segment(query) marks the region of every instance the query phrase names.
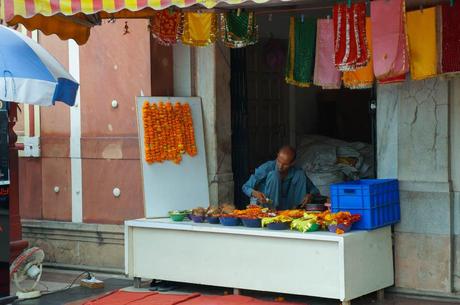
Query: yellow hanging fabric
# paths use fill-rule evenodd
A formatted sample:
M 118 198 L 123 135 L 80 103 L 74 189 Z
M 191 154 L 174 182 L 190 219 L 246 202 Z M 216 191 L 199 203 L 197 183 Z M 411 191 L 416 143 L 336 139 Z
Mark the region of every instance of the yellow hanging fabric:
M 407 26 L 409 43 L 410 57 L 410 67 L 412 79 L 416 80 L 420 80 L 436 76 L 437 74 L 437 48 L 436 25 L 436 7 L 409 12 L 407 14 Z
M 193 46 L 206 46 L 215 42 L 217 34 L 217 15 L 214 13 L 204 13 L 186 12 L 184 16 L 184 27 L 183 31 L 182 42 L 185 44 Z
M 372 35 L 371 20 L 368 16 L 366 19 L 366 37 L 368 48 L 368 50 L 371 55 L 365 67 L 359 68 L 354 71 L 347 71 L 343 73 L 343 81 L 345 88 L 356 89 L 372 88 L 374 81 L 374 76 L 372 51 Z

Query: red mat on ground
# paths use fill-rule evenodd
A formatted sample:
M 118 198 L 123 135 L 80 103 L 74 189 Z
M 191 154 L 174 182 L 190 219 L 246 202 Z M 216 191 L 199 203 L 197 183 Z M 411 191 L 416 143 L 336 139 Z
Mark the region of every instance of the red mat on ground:
M 237 295 L 219 296 L 214 296 L 202 295 L 198 297 L 181 304 L 182 305 L 250 305 L 255 299 L 251 297 Z
M 248 305 L 307 305 L 303 303 L 280 302 L 260 300 L 251 297 L 235 295 L 221 296 L 202 296 L 197 297 L 180 304 L 181 305 L 241 305 L 239 304 Z
M 157 292 L 133 292 L 119 291 L 117 290 L 93 300 L 84 303 L 83 305 L 125 305 L 131 302 L 137 301 L 150 296 L 157 294 Z
M 260 305 L 303 305 L 299 303 L 277 302 L 259 300 L 251 297 L 235 295 L 221 296 L 208 296 L 197 294 L 160 294 L 156 292 L 137 292 L 115 291 L 111 293 L 85 303 L 82 305 L 180 305 Z

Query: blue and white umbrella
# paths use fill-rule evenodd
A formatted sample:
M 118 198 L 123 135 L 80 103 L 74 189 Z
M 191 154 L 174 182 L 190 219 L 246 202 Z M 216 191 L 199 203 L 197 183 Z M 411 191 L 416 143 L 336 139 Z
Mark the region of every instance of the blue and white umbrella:
M 57 101 L 63 102 L 71 106 L 74 105 L 79 85 L 75 80 L 53 56 L 40 45 L 25 35 L 4 26 L 0 26 L 0 100 L 4 101 L 47 106 L 52 105 Z

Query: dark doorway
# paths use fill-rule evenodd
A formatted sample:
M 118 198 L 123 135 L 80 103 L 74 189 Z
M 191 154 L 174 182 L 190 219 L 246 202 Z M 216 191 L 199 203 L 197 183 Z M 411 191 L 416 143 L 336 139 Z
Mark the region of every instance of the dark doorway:
M 273 160 L 279 147 L 284 144 L 296 144 L 299 152 L 302 138 L 314 136 L 325 136 L 333 141 L 340 140 L 350 143 L 355 142 L 365 143 L 375 153 L 376 137 L 375 89 L 352 90 L 348 89 L 324 90 L 318 87 L 300 88 L 288 86 L 285 81 L 285 60 L 286 40 L 270 38 L 256 45 L 242 49 L 231 50 L 231 87 L 232 109 L 232 158 L 235 187 L 234 191 L 235 205 L 240 208 L 248 204 L 249 198 L 241 192 L 241 187 L 258 166 L 269 160 Z M 277 64 L 271 64 L 267 59 L 272 45 L 284 51 L 284 60 L 279 60 Z M 374 173 L 376 177 L 376 154 L 372 152 Z
M 278 45 L 285 47 L 286 41 L 282 40 L 271 39 L 243 49 L 231 49 L 231 87 L 232 109 L 232 159 L 235 188 L 234 193 L 235 205 L 240 208 L 246 206 L 250 199 L 242 193 L 241 188 L 255 168 L 262 163 L 274 158 L 279 147 L 288 142 L 289 132 L 289 116 L 288 87 L 284 80 L 284 64 L 268 65 L 266 61 L 266 55 L 267 47 Z

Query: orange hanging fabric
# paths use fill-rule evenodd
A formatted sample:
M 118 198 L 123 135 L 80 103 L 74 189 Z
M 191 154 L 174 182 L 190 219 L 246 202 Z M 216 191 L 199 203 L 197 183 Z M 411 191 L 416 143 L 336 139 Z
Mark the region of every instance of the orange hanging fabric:
M 407 17 L 407 29 L 409 42 L 411 74 L 413 80 L 420 80 L 436 76 L 437 74 L 437 47 L 436 24 L 436 9 L 434 6 L 433 8 L 408 12 Z
M 218 26 L 217 25 L 217 15 L 214 13 L 202 13 L 186 12 L 184 15 L 184 28 L 183 32 L 182 41 L 185 44 L 193 46 L 206 46 L 215 42 L 216 40 Z
M 344 72 L 343 77 L 343 83 L 346 88 L 355 89 L 359 89 L 372 88 L 375 80 L 374 75 L 372 57 L 372 33 L 371 22 L 370 18 L 366 18 L 366 34 L 369 53 L 371 55 L 369 60 L 366 66 L 358 69 L 354 71 L 348 71 Z

